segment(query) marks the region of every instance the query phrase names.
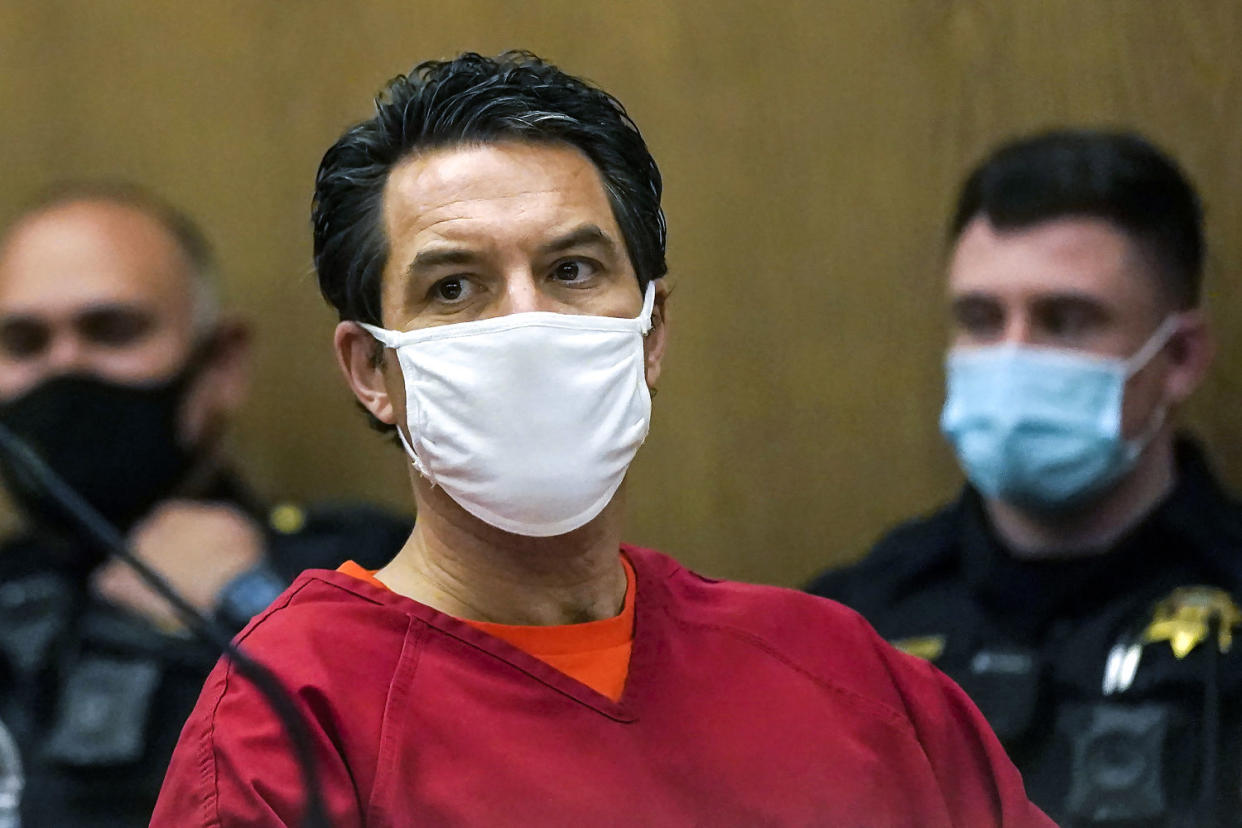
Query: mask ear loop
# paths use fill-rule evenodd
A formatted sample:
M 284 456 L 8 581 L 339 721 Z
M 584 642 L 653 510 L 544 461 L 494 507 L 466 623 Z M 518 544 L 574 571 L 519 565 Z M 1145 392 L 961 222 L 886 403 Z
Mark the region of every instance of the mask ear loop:
M 393 424 L 400 441 L 415 470 L 424 477 L 435 487 L 437 481 L 420 459 L 399 424 Z M 358 321 L 357 324 L 365 330 L 383 346 L 396 352 L 398 348 L 396 332 Z
M 655 291 L 655 279 L 648 281 L 644 296 L 644 302 L 639 315 L 636 319 L 638 320 L 640 334 L 645 337 L 652 328 L 652 317 L 654 305 Z
M 428 480 L 432 486 L 436 485 L 435 477 L 426 469 L 406 437 L 399 424 L 394 425 L 401 443 L 416 471 Z
M 1125 376 L 1127 380 L 1146 367 L 1159 351 L 1165 347 L 1178 329 L 1179 320 L 1177 314 L 1169 314 L 1139 350 L 1125 363 Z M 1168 404 L 1162 400 L 1148 424 L 1138 436 L 1126 442 L 1127 453 L 1132 460 L 1138 457 L 1164 425 L 1168 414 Z
M 1178 314 L 1169 314 L 1156 330 L 1134 355 L 1125 361 L 1126 371 L 1125 375 L 1127 379 L 1133 376 L 1140 371 L 1162 350 L 1177 331 L 1179 324 Z

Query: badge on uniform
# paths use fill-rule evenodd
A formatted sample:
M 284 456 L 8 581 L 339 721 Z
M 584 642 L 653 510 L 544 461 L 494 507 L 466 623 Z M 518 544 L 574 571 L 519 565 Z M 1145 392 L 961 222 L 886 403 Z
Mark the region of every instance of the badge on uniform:
M 1102 690 L 1104 696 L 1125 692 L 1133 681 L 1146 645 L 1168 642 L 1174 657 L 1180 661 L 1215 632 L 1217 650 L 1223 654 L 1231 650 L 1233 629 L 1242 626 L 1242 611 L 1226 590 L 1202 585 L 1179 587 L 1154 605 L 1150 620 L 1141 632 L 1124 634 L 1110 651 L 1106 661 Z
M 897 649 L 907 654 L 912 655 L 930 662 L 934 662 L 941 657 L 945 648 L 946 640 L 944 635 L 926 635 L 890 640 L 890 644 Z
M 1152 620 L 1142 636 L 1144 643 L 1168 641 L 1176 658 L 1182 659 L 1216 630 L 1218 651 L 1226 654 L 1231 650 L 1233 628 L 1242 626 L 1242 612 L 1226 590 L 1203 586 L 1191 586 L 1177 589 L 1155 607 Z

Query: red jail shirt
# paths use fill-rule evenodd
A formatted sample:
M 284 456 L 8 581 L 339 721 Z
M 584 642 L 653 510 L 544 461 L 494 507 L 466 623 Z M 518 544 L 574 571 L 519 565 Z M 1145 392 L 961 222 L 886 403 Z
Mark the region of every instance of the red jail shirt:
M 833 602 L 788 590 L 706 579 L 654 551 L 623 547 L 635 573 L 634 634 L 628 675 L 619 701 L 613 701 L 518 648 L 453 617 L 342 572 L 310 571 L 240 634 L 242 645 L 281 677 L 310 723 L 333 826 L 867 826 L 1044 828 L 1053 824 L 1027 800 L 1018 774 L 978 712 L 958 687 L 928 664 L 889 648 L 857 614 Z M 172 759 L 152 826 L 296 826 L 302 802 L 300 777 L 279 724 L 253 687 L 222 661 L 209 678 Z

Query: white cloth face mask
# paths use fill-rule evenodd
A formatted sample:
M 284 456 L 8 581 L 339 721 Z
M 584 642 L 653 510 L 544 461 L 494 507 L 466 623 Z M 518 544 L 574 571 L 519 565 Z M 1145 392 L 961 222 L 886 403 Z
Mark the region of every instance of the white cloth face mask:
M 395 350 L 404 379 L 409 437 L 397 430 L 416 470 L 475 517 L 504 531 L 543 538 L 571 531 L 595 518 L 613 498 L 650 426 L 651 398 L 646 384 L 644 338 L 649 333 L 656 286 L 649 282 L 638 318 L 620 318 L 535 311 L 401 332 L 359 323 L 381 343 Z

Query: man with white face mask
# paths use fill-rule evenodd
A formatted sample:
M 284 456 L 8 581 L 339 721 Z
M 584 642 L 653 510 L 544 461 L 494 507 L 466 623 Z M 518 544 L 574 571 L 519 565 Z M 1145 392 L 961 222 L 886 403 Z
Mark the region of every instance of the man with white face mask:
M 1032 798 L 1062 825 L 1237 825 L 1242 777 L 1239 705 L 1224 702 L 1242 699 L 1242 658 L 1229 652 L 1232 627 L 1242 622 L 1235 602 L 1242 591 L 1242 512 L 1215 482 L 1195 444 L 1175 436 L 1173 414 L 1203 380 L 1213 349 L 1199 304 L 1203 243 L 1198 198 L 1174 161 L 1134 134 L 1063 130 L 1017 140 L 989 156 L 965 182 L 951 227 L 948 291 L 953 324 L 941 427 L 970 482 L 958 503 L 888 534 L 861 564 L 821 576 L 811 591 L 849 603 L 898 646 L 928 658 L 960 682 L 984 712 L 1022 771 Z
M 491 60 L 472 54 L 422 65 L 387 86 L 373 119 L 352 128 L 329 150 L 320 168 L 314 210 L 316 261 L 322 290 L 342 316 L 335 339 L 340 365 L 356 397 L 377 423 L 395 431 L 407 455 L 418 520 L 411 538 L 390 564 L 372 573 L 355 565 L 303 576 L 240 640 L 294 691 L 314 738 L 331 825 L 1047 825 L 980 716 L 955 686 L 932 668 L 883 644 L 853 612 L 797 592 L 704 580 L 656 552 L 622 544 L 624 475 L 647 432 L 668 333 L 660 175 L 635 125 L 609 95 L 523 52 Z M 279 725 L 253 690 L 222 664 L 208 681 L 169 770 L 153 824 L 293 825 L 304 795 Z

